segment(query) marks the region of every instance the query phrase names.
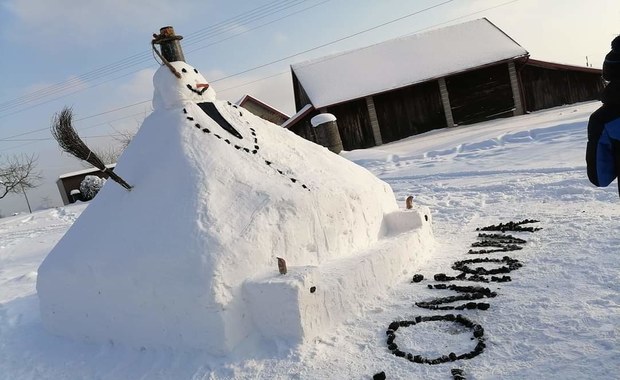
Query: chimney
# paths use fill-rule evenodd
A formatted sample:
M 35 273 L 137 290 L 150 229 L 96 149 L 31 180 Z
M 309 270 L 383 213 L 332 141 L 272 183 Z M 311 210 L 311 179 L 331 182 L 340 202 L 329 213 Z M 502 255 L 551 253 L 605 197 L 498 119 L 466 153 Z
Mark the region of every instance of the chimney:
M 160 45 L 161 54 L 168 62 L 181 61 L 185 62 L 184 55 L 180 43 L 180 41 L 183 37 L 179 35 L 176 35 L 172 26 L 168 26 L 160 28 L 160 35 L 153 34 L 154 39 L 152 43 Z

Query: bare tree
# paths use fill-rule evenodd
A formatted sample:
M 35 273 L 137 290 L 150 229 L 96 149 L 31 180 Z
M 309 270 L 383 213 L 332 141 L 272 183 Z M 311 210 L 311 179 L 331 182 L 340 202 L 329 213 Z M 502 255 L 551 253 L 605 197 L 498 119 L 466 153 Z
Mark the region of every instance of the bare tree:
M 122 148 L 118 148 L 113 146 L 109 146 L 97 149 L 93 149 L 93 153 L 100 158 L 103 163 L 107 165 L 115 164 L 122 153 Z M 86 168 L 91 168 L 93 165 L 86 161 L 81 161 L 81 165 Z
M 41 177 L 40 173 L 36 170 L 37 162 L 38 158 L 34 155 L 16 155 L 0 159 L 0 200 L 10 193 L 24 193 L 28 189 L 36 188 L 40 183 Z

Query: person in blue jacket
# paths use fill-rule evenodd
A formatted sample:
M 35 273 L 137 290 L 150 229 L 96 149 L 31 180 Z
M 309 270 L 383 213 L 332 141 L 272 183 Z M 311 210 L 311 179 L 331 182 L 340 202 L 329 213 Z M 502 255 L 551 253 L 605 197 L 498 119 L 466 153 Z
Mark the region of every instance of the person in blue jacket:
M 588 138 L 586 154 L 587 172 L 590 182 L 599 187 L 606 187 L 615 179 L 620 177 L 620 35 L 611 42 L 612 49 L 605 57 L 602 73 L 603 79 L 608 82 L 602 94 L 602 106 L 591 115 L 588 124 Z M 617 183 L 620 196 L 620 178 Z

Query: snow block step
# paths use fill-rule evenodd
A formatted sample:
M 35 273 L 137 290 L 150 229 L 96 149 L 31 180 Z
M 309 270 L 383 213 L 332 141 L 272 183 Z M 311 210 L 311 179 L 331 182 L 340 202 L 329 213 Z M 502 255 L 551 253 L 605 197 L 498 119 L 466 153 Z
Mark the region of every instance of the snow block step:
M 386 238 L 379 240 L 373 247 L 348 257 L 334 260 L 320 266 L 306 266 L 288 267 L 287 275 L 281 275 L 275 270 L 268 275 L 248 280 L 244 283 L 244 298 L 248 301 L 250 311 L 257 329 L 264 337 L 284 341 L 289 344 L 296 345 L 310 341 L 324 333 L 346 319 L 363 312 L 366 303 L 373 298 L 382 295 L 407 274 L 415 270 L 419 262 L 430 254 L 434 245 L 430 212 L 427 207 L 420 207 L 415 210 L 399 211 L 388 214 L 384 219 L 388 233 Z

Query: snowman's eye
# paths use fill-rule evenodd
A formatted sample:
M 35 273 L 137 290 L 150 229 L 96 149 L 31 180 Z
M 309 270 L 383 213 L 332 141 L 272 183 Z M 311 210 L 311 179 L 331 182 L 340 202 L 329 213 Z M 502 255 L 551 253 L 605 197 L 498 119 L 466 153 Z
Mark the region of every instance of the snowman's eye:
M 183 67 L 181 71 L 184 73 L 187 73 L 187 70 L 184 68 Z
M 197 75 L 198 74 L 198 70 L 196 69 L 194 69 L 194 71 Z

